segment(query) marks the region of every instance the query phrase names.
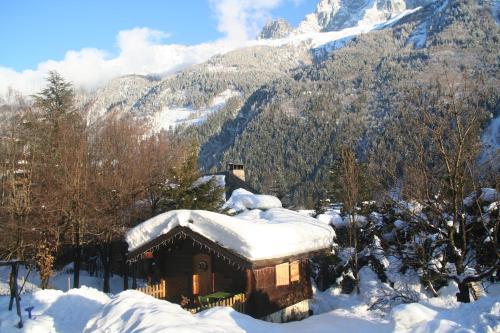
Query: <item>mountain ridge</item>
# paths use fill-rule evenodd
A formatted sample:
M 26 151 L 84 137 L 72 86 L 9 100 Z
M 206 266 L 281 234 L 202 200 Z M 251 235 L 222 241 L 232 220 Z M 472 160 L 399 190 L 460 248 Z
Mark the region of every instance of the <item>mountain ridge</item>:
M 162 79 L 132 75 L 115 79 L 98 91 L 80 98 L 90 124 L 111 115 L 130 115 L 151 124 L 155 131 L 166 130 L 199 143 L 201 147 L 199 162 L 205 172 L 220 170 L 228 162 L 240 162 L 246 165 L 247 177 L 253 187 L 265 193 L 282 186 L 281 192 L 290 194 L 282 200 L 289 205 L 309 207 L 320 194 L 317 185 L 327 181 L 329 167 L 335 158 L 334 143 L 342 139 L 343 129 L 350 123 L 361 140 L 354 145 L 360 154 L 379 144 L 379 134 L 383 132 L 394 110 L 402 102 L 398 99 L 403 89 L 428 82 L 445 68 L 454 75 L 469 69 L 472 73 L 486 73 L 486 85 L 492 89 L 498 86 L 498 26 L 495 22 L 494 2 L 443 0 L 426 3 L 405 1 L 405 6 L 391 12 L 389 19 L 379 23 L 372 21 L 367 25 L 357 25 L 335 31 L 285 35 L 289 27 L 283 22 L 283 29 L 269 25 L 265 35 L 273 39 L 259 39 L 242 48 L 216 56 L 204 63 L 192 66 Z M 399 1 L 364 1 L 373 7 L 381 3 L 381 11 Z M 340 1 L 322 1 L 317 4 L 334 4 Z M 324 20 L 325 28 L 332 22 Z M 492 118 L 499 117 L 492 110 Z M 276 29 L 281 31 L 272 38 Z M 496 137 L 494 132 L 487 138 Z

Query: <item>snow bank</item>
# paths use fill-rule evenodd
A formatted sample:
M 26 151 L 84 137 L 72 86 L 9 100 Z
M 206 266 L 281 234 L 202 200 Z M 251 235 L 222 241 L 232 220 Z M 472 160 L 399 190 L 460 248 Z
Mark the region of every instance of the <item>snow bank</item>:
M 42 333 L 62 332 L 67 333 L 81 333 L 84 329 L 89 319 L 101 311 L 104 304 L 109 301 L 109 297 L 105 294 L 94 289 L 86 287 L 78 289 L 73 289 L 65 293 L 58 290 L 42 290 L 34 293 L 25 295 L 22 299 L 22 305 L 23 317 L 26 322 L 23 330 L 19 330 L 14 326 L 18 323 L 18 318 L 15 311 L 10 312 L 6 311 L 9 297 L 0 297 L 0 332 L 4 333 L 19 332 Z M 34 306 L 32 313 L 33 319 L 27 321 L 27 313 L 23 310 L 29 306 Z
M 275 197 L 270 195 L 266 195 L 254 194 L 244 189 L 240 189 L 234 190 L 229 200 L 225 204 L 223 208 L 231 210 L 235 212 L 240 212 L 249 209 L 262 209 L 281 208 L 282 204 L 280 200 Z
M 213 326 L 202 325 L 202 322 L 188 312 L 184 310 L 178 305 L 156 299 L 152 297 L 137 291 L 125 291 L 110 300 L 103 308 L 101 313 L 97 316 L 89 321 L 84 332 L 93 332 L 97 333 L 112 332 L 180 332 L 191 331 L 208 332 L 223 331 Z
M 337 228 L 340 228 L 348 226 L 344 223 L 344 221 L 340 214 L 340 210 L 328 210 L 323 214 L 317 215 L 317 219 L 327 224 L 332 225 Z
M 418 303 L 413 303 L 409 304 L 403 304 L 395 307 L 392 313 L 393 318 L 397 324 L 396 327 L 397 330 L 403 330 L 408 329 L 419 324 L 424 323 L 433 319 L 437 316 L 438 312 Z
M 247 211 L 239 215 L 229 216 L 212 212 L 197 210 L 180 210 L 168 212 L 157 216 L 137 226 L 129 231 L 125 237 L 129 247 L 130 252 L 179 226 L 186 227 L 226 248 L 238 253 L 251 261 L 283 257 L 327 248 L 333 245 L 334 232 L 332 228 L 314 219 L 283 208 L 273 208 L 266 211 L 256 210 Z
M 392 312 L 392 316 L 395 323 L 395 332 L 404 332 L 435 333 L 468 332 L 472 333 L 485 332 L 500 332 L 500 302 L 498 298 L 486 296 L 473 303 L 465 304 L 459 304 L 450 308 L 441 308 L 424 303 L 403 304 L 394 308 Z
M 372 271 L 364 268 L 361 272 L 361 294 L 343 295 L 336 286 L 324 292 L 317 292 L 313 301 L 315 315 L 301 321 L 282 324 L 275 324 L 261 321 L 235 311 L 231 308 L 218 307 L 193 315 L 177 305 L 154 298 L 137 291 L 130 290 L 111 297 L 94 289 L 88 288 L 73 289 L 65 293 L 53 290 L 38 291 L 32 295 L 26 295 L 22 300 L 23 309 L 29 305 L 34 305 L 33 319 L 28 319 L 25 314 L 25 327 L 20 330 L 15 327 L 17 320 L 15 313 L 7 311 L 8 297 L 0 297 L 0 333 L 69 333 L 84 332 L 108 333 L 197 332 L 298 333 L 308 332 L 377 333 L 402 332 L 436 333 L 466 332 L 491 333 L 500 331 L 500 299 L 497 294 L 486 295 L 476 302 L 463 305 L 452 300 L 455 286 L 450 286 L 437 298 L 431 298 L 415 303 L 398 305 L 386 315 L 370 310 L 368 301 L 378 288 L 391 288 L 380 282 Z

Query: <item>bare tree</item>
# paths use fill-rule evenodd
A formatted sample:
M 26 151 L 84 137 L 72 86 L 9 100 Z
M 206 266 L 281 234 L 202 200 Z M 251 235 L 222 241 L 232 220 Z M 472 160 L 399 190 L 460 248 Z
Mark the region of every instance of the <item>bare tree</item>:
M 456 298 L 462 302 L 469 302 L 469 284 L 491 275 L 498 268 L 499 258 L 497 237 L 499 220 L 483 222 L 482 234 L 476 231 L 477 218 L 469 214 L 464 203 L 467 194 L 477 189 L 478 176 L 476 171 L 478 158 L 481 148 L 480 133 L 487 115 L 488 104 L 491 100 L 491 95 L 480 77 L 472 79 L 466 76 L 456 77 L 447 74 L 428 85 L 422 85 L 417 88 L 413 87 L 406 93 L 405 106 L 399 110 L 400 121 L 397 125 L 399 129 L 397 149 L 399 156 L 399 171 L 393 170 L 392 175 L 400 193 L 399 197 L 412 204 L 401 206 L 412 221 L 412 234 L 414 238 L 411 255 L 414 264 L 426 272 L 425 281 L 432 288 L 432 277 L 442 279 L 453 279 L 458 283 L 459 291 Z M 408 208 L 416 205 L 423 207 L 422 214 Z M 488 260 L 479 260 L 478 253 L 488 253 Z M 487 242 L 483 241 L 489 235 L 496 240 Z M 388 197 L 395 204 L 399 204 L 398 198 Z M 424 241 L 430 236 L 433 241 Z
M 144 170 L 147 166 L 142 158 L 141 141 L 145 132 L 145 128 L 131 119 L 119 119 L 111 117 L 94 130 L 90 151 L 92 161 L 89 184 L 91 189 L 92 197 L 91 205 L 92 215 L 91 231 L 93 242 L 100 255 L 104 270 L 104 282 L 103 291 L 110 292 L 109 280 L 111 272 L 111 264 L 113 243 L 122 240 L 127 227 L 133 222 L 136 210 L 140 208 L 140 200 L 144 199 L 149 180 Z
M 32 244 L 29 234 L 31 229 L 31 215 L 33 207 L 32 197 L 33 175 L 33 161 L 26 147 L 25 133 L 21 124 L 28 108 L 23 100 L 19 100 L 16 107 L 17 115 L 2 124 L 0 143 L 0 187 L 1 194 L 0 201 L 0 224 L 2 231 L 0 235 L 0 256 L 4 259 L 26 259 Z

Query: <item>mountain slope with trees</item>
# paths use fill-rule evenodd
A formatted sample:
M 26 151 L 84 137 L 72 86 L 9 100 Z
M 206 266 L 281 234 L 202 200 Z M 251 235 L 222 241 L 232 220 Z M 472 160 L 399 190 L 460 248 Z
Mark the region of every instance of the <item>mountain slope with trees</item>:
M 246 100 L 237 114 L 231 112 L 231 118 L 223 124 L 215 116 L 193 130 L 198 133 L 197 137 L 202 143 L 200 162 L 205 169 L 219 168 L 229 161 L 243 162 L 246 166 L 249 178 L 254 187 L 266 192 L 263 179 L 276 176 L 283 178 L 290 197 L 285 201 L 289 204 L 309 207 L 320 195 L 321 184 L 327 179 L 328 171 L 336 154 L 336 142 L 342 141 L 341 137 L 350 137 L 356 151 L 366 157 L 386 140 L 396 140 L 396 133 L 387 133 L 389 123 L 394 117 L 396 110 L 407 103 L 409 98 L 405 91 L 423 89 L 445 76 L 452 82 L 460 82 L 464 75 L 480 81 L 484 91 L 489 117 L 498 116 L 498 26 L 492 18 L 489 5 L 479 6 L 473 1 L 462 2 L 450 1 L 446 7 L 442 8 L 439 15 L 429 17 L 436 9 L 437 5 L 431 5 L 413 18 L 389 29 L 360 36 L 321 62 L 294 70 L 290 76 L 267 83 Z M 424 19 L 430 28 L 424 48 L 417 48 L 409 42 L 413 32 L 422 24 Z

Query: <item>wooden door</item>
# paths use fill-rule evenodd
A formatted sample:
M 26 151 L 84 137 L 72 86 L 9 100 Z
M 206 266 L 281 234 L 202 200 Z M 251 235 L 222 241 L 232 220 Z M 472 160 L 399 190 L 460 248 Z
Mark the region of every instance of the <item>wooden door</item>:
M 197 254 L 193 256 L 193 295 L 205 295 L 209 294 L 213 292 L 212 275 L 212 259 L 210 255 L 206 254 Z

